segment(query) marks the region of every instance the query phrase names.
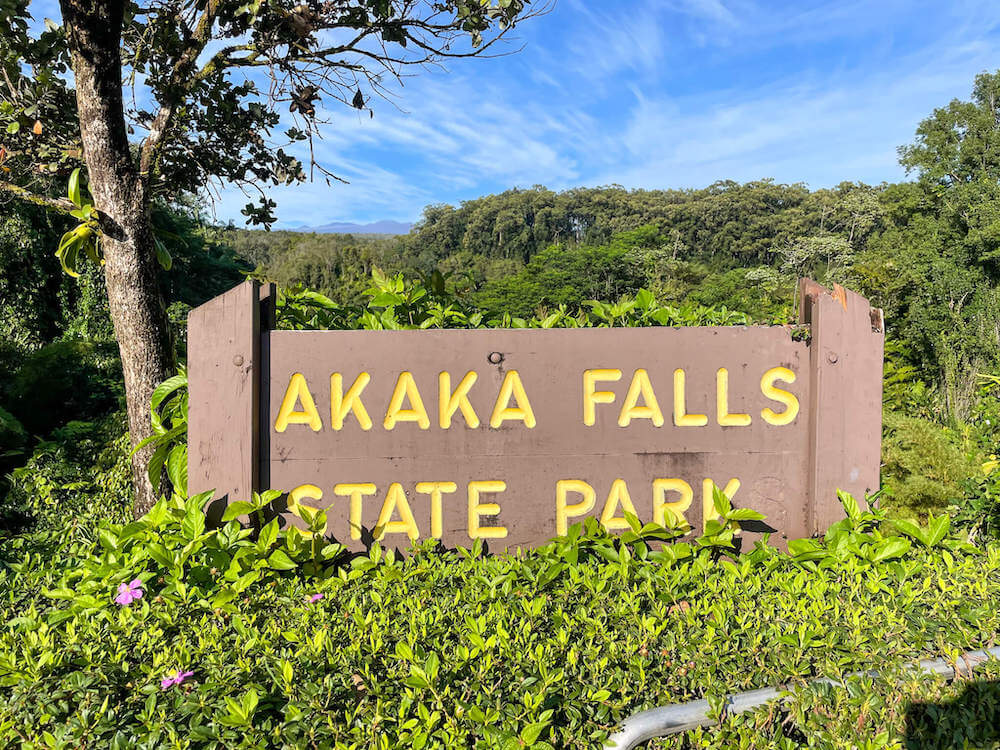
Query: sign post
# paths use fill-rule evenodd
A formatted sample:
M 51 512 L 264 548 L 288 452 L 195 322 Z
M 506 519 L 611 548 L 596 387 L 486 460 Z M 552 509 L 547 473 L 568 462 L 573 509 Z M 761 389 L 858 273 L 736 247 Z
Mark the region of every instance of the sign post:
M 841 515 L 836 488 L 861 497 L 877 489 L 879 480 L 883 330 L 881 314 L 862 297 L 836 285 L 832 293 L 811 281 L 801 280 L 800 322 L 808 326 L 808 339 L 797 341 L 786 327 L 735 327 L 354 331 L 273 331 L 274 286 L 246 283 L 192 311 L 189 320 L 189 489 L 215 491 L 217 507 L 268 487 L 292 493 L 305 504 L 328 508 L 331 534 L 354 550 L 376 541 L 398 548 L 433 536 L 449 547 L 484 539 L 493 550 L 537 546 L 591 515 L 612 531 L 627 528 L 624 513 L 633 512 L 644 522 L 684 521 L 697 531 L 714 513 L 711 488 L 716 484 L 739 506 L 762 511 L 768 518 L 750 531 L 774 531 L 774 542 L 821 532 Z

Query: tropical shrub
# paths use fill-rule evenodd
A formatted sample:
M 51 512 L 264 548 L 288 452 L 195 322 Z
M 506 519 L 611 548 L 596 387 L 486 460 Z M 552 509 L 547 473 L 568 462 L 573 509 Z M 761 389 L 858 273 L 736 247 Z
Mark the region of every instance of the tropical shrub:
M 921 418 L 905 416 L 894 412 L 885 412 L 882 453 L 882 480 L 897 512 L 917 515 L 935 511 L 960 502 L 969 494 L 969 482 L 976 470 L 974 462 L 963 448 L 960 436 L 947 427 Z
M 37 444 L 24 464 L 10 472 L 8 492 L 0 501 L 0 514 L 17 515 L 29 519 L 36 530 L 65 530 L 67 523 L 94 522 L 100 519 L 121 521 L 129 515 L 131 502 L 131 482 L 129 470 L 128 439 L 123 412 L 97 422 L 72 421 L 54 431 L 50 438 Z M 0 524 L 0 546 L 3 542 L 5 528 Z
M 9 381 L 10 412 L 14 413 L 31 434 L 42 437 L 48 436 L 52 430 L 72 419 L 89 421 L 99 419 L 118 408 L 123 396 L 117 347 L 113 342 L 99 342 L 71 339 L 51 343 L 27 355 Z
M 438 552 L 427 543 L 404 558 L 378 548 L 348 561 L 337 547 L 319 543 L 325 519 L 306 508 L 297 509 L 310 529 L 283 532 L 267 516 L 267 495 L 230 511 L 257 518 L 258 536 L 229 518 L 220 529 L 206 529 L 200 499 L 161 501 L 144 519 L 125 525 L 103 522 L 40 551 L 31 535 L 17 538 L 3 553 L 8 562 L 0 572 L 0 711 L 0 741 L 29 747 L 95 746 L 110 747 L 598 747 L 622 718 L 641 708 L 866 668 L 892 666 L 925 654 L 954 655 L 992 640 L 1000 622 L 994 602 L 1000 591 L 1000 546 L 980 550 L 942 535 L 940 525 L 917 529 L 921 542 L 880 534 L 881 516 L 842 496 L 848 517 L 825 538 L 794 546 L 789 555 L 759 543 L 742 555 L 712 535 L 659 548 L 661 529 L 646 527 L 612 538 L 593 520 L 540 549 L 518 555 L 483 557 L 479 549 Z M 847 746 L 850 725 L 804 721 L 799 732 L 821 746 L 826 732 Z M 760 732 L 712 746 L 747 748 L 777 734 L 766 721 Z M 885 731 L 896 731 L 897 717 L 881 718 Z

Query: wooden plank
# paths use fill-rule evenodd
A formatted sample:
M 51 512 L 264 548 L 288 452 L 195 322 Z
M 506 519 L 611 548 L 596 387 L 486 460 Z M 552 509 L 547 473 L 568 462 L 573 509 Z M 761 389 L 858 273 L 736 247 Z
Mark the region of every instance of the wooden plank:
M 259 440 L 260 285 L 254 281 L 249 281 L 191 311 L 188 321 L 189 428 L 189 490 L 191 494 L 212 490 L 215 496 L 208 509 L 210 517 L 219 518 L 227 503 L 250 498 L 252 492 L 258 488 Z
M 809 533 L 821 533 L 833 523 L 843 518 L 843 511 L 836 496 L 837 488 L 850 493 L 860 500 L 879 489 L 880 477 L 882 371 L 884 340 L 881 311 L 871 307 L 865 298 L 836 284 L 832 292 L 804 278 L 799 286 L 801 298 L 800 320 L 811 324 L 810 359 L 811 389 L 809 440 Z

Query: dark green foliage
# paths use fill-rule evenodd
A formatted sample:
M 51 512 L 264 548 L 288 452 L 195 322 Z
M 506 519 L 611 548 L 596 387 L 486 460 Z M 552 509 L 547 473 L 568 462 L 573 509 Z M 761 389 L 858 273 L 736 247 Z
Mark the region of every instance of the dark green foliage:
M 4 476 L 30 458 L 36 440 L 50 439 L 54 430 L 73 421 L 101 421 L 119 408 L 122 396 L 121 374 L 101 268 L 92 263 L 82 264 L 80 277 L 75 279 L 62 274 L 53 252 L 64 226 L 39 208 L 16 202 L 0 222 L 0 410 L 23 427 L 28 439 L 4 422 L 0 429 L 0 498 L 9 486 Z M 238 284 L 250 267 L 239 260 L 227 246 L 214 240 L 192 213 L 159 209 L 153 220 L 174 260 L 171 272 L 162 271 L 160 279 L 169 300 L 173 301 L 175 332 L 183 353 L 187 310 Z M 93 455 L 83 465 L 91 466 Z
M 648 227 L 620 234 L 609 245 L 575 245 L 566 247 L 554 245 L 536 254 L 517 275 L 488 282 L 475 296 L 476 304 L 488 311 L 527 317 L 538 309 L 562 305 L 577 307 L 586 299 L 614 300 L 625 294 L 634 294 L 645 282 L 639 263 L 638 252 L 658 244 L 659 234 L 655 227 Z
M 261 275 L 283 286 L 302 284 L 309 288 L 326 292 L 340 303 L 353 303 L 364 288 L 373 268 L 392 265 L 393 249 L 398 240 L 373 236 L 299 234 L 292 232 L 250 232 L 229 230 L 219 234 L 220 241 L 231 242 L 235 251 L 257 266 Z
M 681 259 L 720 257 L 731 258 L 741 265 L 768 261 L 791 229 L 802 222 L 800 215 L 819 224 L 821 205 L 803 185 L 778 185 L 769 180 L 742 184 L 725 180 L 702 190 L 627 190 L 617 186 L 598 188 L 578 188 L 558 193 L 537 186 L 529 190 L 513 190 L 464 202 L 460 207 L 430 206 L 411 236 L 412 243 L 439 260 L 464 249 L 483 256 L 515 258 L 525 262 L 553 243 L 605 244 L 615 235 L 652 224 L 664 232 L 671 231 L 671 253 Z
M 115 410 L 122 399 L 117 348 L 113 343 L 99 343 L 83 340 L 63 340 L 47 345 L 28 355 L 9 382 L 10 409 L 30 433 L 37 436 L 46 436 L 54 429 L 72 419 L 93 420 Z
M 29 439 L 28 435 L 23 426 L 11 413 L 0 407 L 0 497 L 6 491 L 7 483 L 3 477 L 14 467 L 23 462 L 25 452 Z
M 7 455 L 13 455 L 22 449 L 27 440 L 27 434 L 23 426 L 15 417 L 4 409 L 0 408 L 0 460 Z
M 68 311 L 76 297 L 76 284 L 60 272 L 59 263 L 52 255 L 60 232 L 64 230 L 63 222 L 41 209 L 27 204 L 8 203 L 0 206 L 0 336 L 1 342 L 22 352 L 56 338 L 68 323 Z
M 768 266 L 750 269 L 739 268 L 708 276 L 699 284 L 690 286 L 684 298 L 689 301 L 709 307 L 725 306 L 746 312 L 749 318 L 756 323 L 764 324 L 795 323 L 793 307 L 795 291 L 794 280 L 787 276 L 774 272 Z
M 160 277 L 165 299 L 170 303 L 181 303 L 195 307 L 228 290 L 243 280 L 246 274 L 252 270 L 252 264 L 237 254 L 231 246 L 219 240 L 218 233 L 205 227 L 193 211 L 159 209 L 154 212 L 153 225 L 160 235 L 162 242 L 168 249 L 172 259 L 170 272 L 161 272 Z
M 131 490 L 128 455 L 128 441 L 123 413 L 116 413 L 97 422 L 72 421 L 55 431 L 50 439 L 38 443 L 22 465 L 11 472 L 9 492 L 0 501 L 0 518 L 20 518 L 23 525 L 37 531 L 60 529 L 88 520 L 93 523 L 100 519 L 122 520 L 128 517 L 131 504 Z M 6 544 L 0 532 L 0 549 Z
M 910 171 L 917 171 L 921 179 L 933 184 L 949 187 L 971 184 L 983 178 L 990 178 L 995 182 L 1000 174 L 1000 72 L 992 74 L 984 72 L 976 76 L 970 101 L 952 100 L 947 107 L 937 109 L 918 126 L 915 143 L 900 148 L 900 162 Z

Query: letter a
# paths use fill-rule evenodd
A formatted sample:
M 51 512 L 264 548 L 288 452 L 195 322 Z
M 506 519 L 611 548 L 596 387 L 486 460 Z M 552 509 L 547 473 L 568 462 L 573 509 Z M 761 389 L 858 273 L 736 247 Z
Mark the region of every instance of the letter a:
M 400 373 L 390 401 L 384 421 L 384 428 L 391 431 L 398 422 L 406 421 L 417 422 L 420 428 L 425 430 L 430 428 L 430 421 L 413 377 L 412 373 L 405 371 Z M 404 398 L 408 399 L 411 405 L 409 409 L 402 409 Z
M 308 424 L 313 431 L 320 431 L 322 427 L 322 422 L 304 376 L 300 373 L 294 373 L 291 378 L 280 407 L 275 423 L 275 431 L 282 434 L 289 424 Z M 304 409 L 296 412 L 295 407 L 300 400 Z
M 490 425 L 493 429 L 500 427 L 505 420 L 521 420 L 529 428 L 534 428 L 536 424 L 535 416 L 517 370 L 509 370 L 506 375 L 501 386 L 490 421 Z M 516 407 L 509 406 L 512 395 L 516 403 Z

